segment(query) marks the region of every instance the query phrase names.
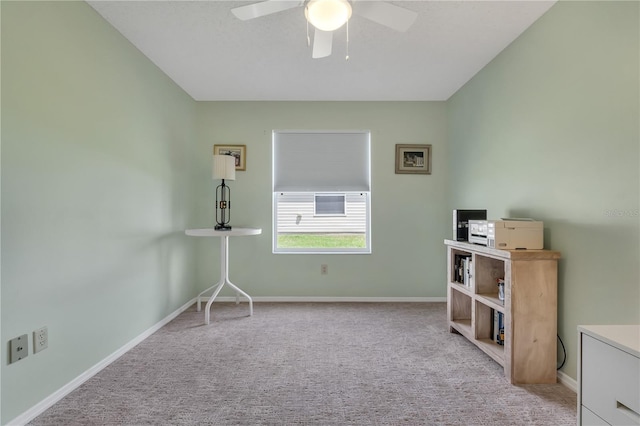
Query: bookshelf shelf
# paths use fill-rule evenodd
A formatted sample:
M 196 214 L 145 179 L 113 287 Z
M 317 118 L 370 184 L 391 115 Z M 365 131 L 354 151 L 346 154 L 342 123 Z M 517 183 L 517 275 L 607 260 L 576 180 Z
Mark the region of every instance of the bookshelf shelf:
M 491 308 L 500 312 L 504 314 L 504 302 L 499 299 L 497 294 L 477 294 L 476 299 L 486 305 L 491 307 Z
M 447 310 L 449 330 L 462 335 L 502 366 L 507 380 L 515 384 L 540 383 L 556 383 L 557 289 L 557 261 L 560 257 L 560 252 L 548 250 L 500 250 L 463 242 L 445 240 L 447 251 L 447 275 L 448 285 Z M 504 279 L 504 302 L 498 298 L 497 279 Z M 496 343 L 496 331 L 501 328 L 498 324 L 502 324 L 502 343 Z M 503 322 L 497 322 L 500 314 Z
M 490 339 L 477 339 L 476 344 L 479 348 L 493 359 L 499 364 L 504 367 L 504 346 L 497 344 Z
M 457 321 L 453 321 L 451 325 L 462 335 L 470 339 L 472 335 L 471 320 L 455 320 Z
M 470 288 L 462 284 L 454 282 L 450 282 L 450 284 L 456 291 L 460 292 L 469 296 L 472 296 L 472 292 Z

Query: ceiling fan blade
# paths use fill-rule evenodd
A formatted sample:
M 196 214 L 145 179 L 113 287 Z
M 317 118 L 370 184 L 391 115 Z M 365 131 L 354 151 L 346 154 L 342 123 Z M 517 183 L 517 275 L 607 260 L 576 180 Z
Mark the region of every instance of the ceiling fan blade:
M 235 16 L 241 20 L 248 20 L 297 7 L 302 5 L 304 1 L 296 0 L 267 0 L 265 1 L 251 4 L 231 9 L 231 11 Z
M 316 59 L 326 57 L 331 55 L 332 47 L 333 31 L 324 31 L 315 29 L 313 47 L 312 58 Z
M 413 11 L 386 2 L 374 1 L 353 1 L 353 12 L 370 20 L 393 29 L 400 32 L 406 32 L 411 26 L 417 18 L 417 13 Z

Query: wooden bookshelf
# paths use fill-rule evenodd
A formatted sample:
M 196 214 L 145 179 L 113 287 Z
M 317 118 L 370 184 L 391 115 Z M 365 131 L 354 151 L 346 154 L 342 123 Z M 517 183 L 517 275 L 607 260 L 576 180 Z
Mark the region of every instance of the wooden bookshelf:
M 463 242 L 446 240 L 448 268 L 447 279 L 447 310 L 449 329 L 465 337 L 504 368 L 505 377 L 513 384 L 556 383 L 557 333 L 557 262 L 560 257 L 560 252 L 548 250 L 500 250 Z M 502 345 L 495 343 L 493 325 L 495 311 L 504 315 L 504 341 Z M 470 272 L 464 285 L 460 272 L 461 258 L 470 260 Z M 497 281 L 504 278 L 504 300 L 499 300 Z

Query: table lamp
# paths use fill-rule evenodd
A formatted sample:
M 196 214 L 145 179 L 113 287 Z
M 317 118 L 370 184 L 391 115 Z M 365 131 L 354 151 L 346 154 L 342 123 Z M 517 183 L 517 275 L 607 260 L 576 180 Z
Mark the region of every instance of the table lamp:
M 212 179 L 222 179 L 221 184 L 216 187 L 216 202 L 215 206 L 216 212 L 216 224 L 214 229 L 224 231 L 233 229 L 229 224 L 230 218 L 230 188 L 225 184 L 225 180 L 235 180 L 235 157 L 230 155 L 213 155 Z

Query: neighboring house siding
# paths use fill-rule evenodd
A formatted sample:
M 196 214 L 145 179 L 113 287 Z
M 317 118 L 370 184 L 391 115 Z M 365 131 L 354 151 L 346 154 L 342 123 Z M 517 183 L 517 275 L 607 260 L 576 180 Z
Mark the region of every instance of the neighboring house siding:
M 358 193 L 346 194 L 346 216 L 314 216 L 314 193 L 291 193 L 278 197 L 278 221 L 277 225 L 278 233 L 366 233 L 366 199 Z

